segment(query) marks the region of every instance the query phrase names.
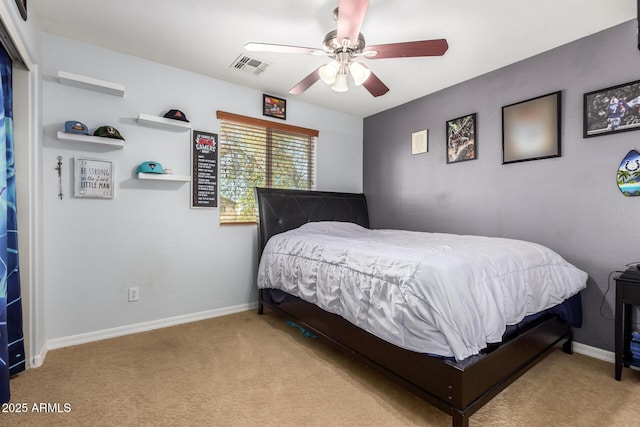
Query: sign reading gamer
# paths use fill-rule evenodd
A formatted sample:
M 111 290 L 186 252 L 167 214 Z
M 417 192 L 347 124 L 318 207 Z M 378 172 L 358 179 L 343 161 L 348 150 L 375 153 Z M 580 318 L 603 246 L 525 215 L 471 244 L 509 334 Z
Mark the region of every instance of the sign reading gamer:
M 218 138 L 217 134 L 193 130 L 192 146 L 192 172 L 191 203 L 193 208 L 213 208 L 217 207 L 217 200 Z

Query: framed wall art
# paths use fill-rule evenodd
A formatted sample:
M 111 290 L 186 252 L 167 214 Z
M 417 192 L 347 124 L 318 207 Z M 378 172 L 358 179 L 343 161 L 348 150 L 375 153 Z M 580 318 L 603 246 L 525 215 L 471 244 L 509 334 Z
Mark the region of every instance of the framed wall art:
M 640 129 L 640 80 L 594 91 L 584 94 L 583 107 L 583 138 L 591 137 Z
M 80 158 L 74 158 L 74 197 L 83 198 L 99 198 L 112 199 L 114 195 L 113 175 L 114 169 L 112 162 L 98 159 Z
M 559 91 L 502 107 L 503 164 L 557 157 L 561 156 L 561 92 Z
M 477 113 L 472 113 L 459 118 L 447 121 L 446 125 L 447 147 L 447 164 L 460 162 L 469 160 L 473 160 L 477 158 L 476 145 L 476 125 Z
M 286 121 L 286 100 L 269 95 L 263 94 L 263 115 L 278 118 Z
M 412 140 L 411 151 L 412 155 L 420 154 L 428 152 L 428 129 L 423 130 L 412 133 Z

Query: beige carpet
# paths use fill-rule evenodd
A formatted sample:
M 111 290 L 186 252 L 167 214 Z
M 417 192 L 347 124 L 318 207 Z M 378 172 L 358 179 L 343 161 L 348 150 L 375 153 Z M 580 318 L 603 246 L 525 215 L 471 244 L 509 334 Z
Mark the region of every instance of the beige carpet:
M 0 425 L 7 426 L 385 426 L 451 426 L 451 418 L 373 371 L 317 339 L 305 338 L 297 329 L 287 326 L 282 318 L 272 313 L 260 316 L 251 311 L 208 320 L 49 352 L 43 366 L 23 373 L 11 381 L 12 404 L 27 403 L 28 413 L 0 413 Z M 622 383 L 613 380 L 613 365 L 577 354 L 570 356 L 557 350 L 471 417 L 470 426 L 623 426 L 640 425 L 640 372 L 625 368 Z M 57 403 L 61 412 L 70 407 L 70 412 L 40 413 L 33 411 L 33 404 Z

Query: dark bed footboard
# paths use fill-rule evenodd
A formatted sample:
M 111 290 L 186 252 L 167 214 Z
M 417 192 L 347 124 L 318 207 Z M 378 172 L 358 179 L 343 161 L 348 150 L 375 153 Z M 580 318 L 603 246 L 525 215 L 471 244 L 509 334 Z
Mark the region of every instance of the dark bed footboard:
M 286 298 L 271 299 L 271 292 L 266 290 L 261 294 L 264 298 L 262 304 L 357 358 L 420 397 L 452 416 L 454 426 L 467 426 L 469 417 L 542 359 L 557 346 L 571 339 L 570 327 L 555 315 L 541 317 L 490 353 L 473 356 L 460 362 L 426 355 L 403 349 L 387 342 L 361 329 L 339 316 L 325 311 L 314 305 L 279 291 Z
M 473 356 L 460 362 L 456 362 L 406 350 L 389 343 L 361 329 L 339 316 L 325 311 L 314 305 L 296 298 L 273 301 L 270 292 L 259 290 L 258 313 L 262 314 L 266 306 L 367 363 L 406 388 L 452 416 L 454 427 L 467 427 L 469 422 L 469 417 L 501 391 L 541 360 L 557 346 L 563 343 L 565 352 L 571 352 L 571 330 L 568 324 L 555 315 L 542 316 L 489 353 Z M 369 224 L 366 200 L 363 194 L 256 188 L 256 197 L 259 211 L 258 226 L 258 243 L 260 255 L 269 237 L 314 221 L 342 221 L 355 223 L 368 228 Z

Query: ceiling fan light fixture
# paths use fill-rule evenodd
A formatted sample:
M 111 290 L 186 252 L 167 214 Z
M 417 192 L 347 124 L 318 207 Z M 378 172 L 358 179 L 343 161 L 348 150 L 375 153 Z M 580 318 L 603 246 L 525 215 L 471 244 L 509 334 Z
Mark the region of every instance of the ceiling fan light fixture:
M 331 87 L 334 91 L 339 92 L 348 92 L 347 75 L 346 73 L 340 73 L 336 75 L 335 81 Z
M 293 94 L 301 94 L 321 79 L 335 91 L 342 92 L 348 91 L 349 77 L 350 73 L 355 84 L 364 87 L 373 97 L 379 97 L 389 92 L 389 88 L 363 63 L 354 63 L 356 59 L 363 57 L 369 59 L 409 58 L 443 56 L 448 49 L 448 42 L 444 39 L 423 40 L 366 46 L 365 39 L 361 32 L 364 17 L 369 4 L 369 0 L 339 0 L 339 8 L 334 9 L 334 17 L 337 22 L 337 28 L 327 33 L 324 38 L 321 49 L 277 44 L 261 43 L 248 43 L 244 46 L 249 50 L 279 53 L 289 53 L 308 54 L 329 57 L 333 62 L 318 67 L 292 88 L 289 92 Z
M 333 61 L 319 68 L 319 73 L 320 77 L 325 84 L 331 85 L 335 82 L 340 68 L 338 62 Z
M 358 62 L 352 62 L 349 66 L 349 68 L 351 75 L 354 80 L 354 83 L 358 86 L 362 85 L 369 77 L 372 71 L 362 64 Z

